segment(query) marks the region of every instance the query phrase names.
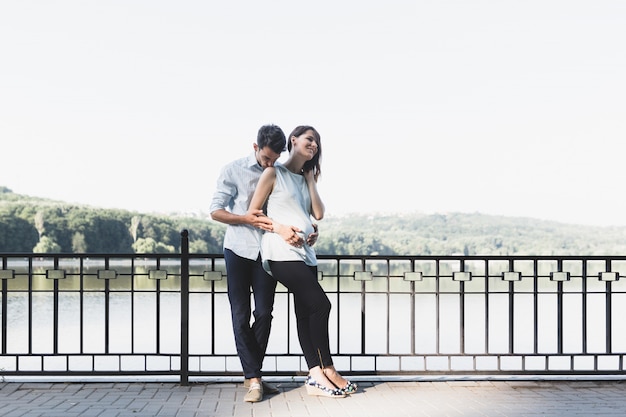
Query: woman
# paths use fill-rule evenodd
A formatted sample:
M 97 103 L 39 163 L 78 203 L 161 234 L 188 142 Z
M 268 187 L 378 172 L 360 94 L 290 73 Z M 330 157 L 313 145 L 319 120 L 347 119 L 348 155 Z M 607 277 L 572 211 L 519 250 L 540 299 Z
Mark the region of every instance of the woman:
M 317 259 L 314 251 L 307 241 L 307 237 L 315 231 L 311 218 L 322 220 L 324 213 L 324 206 L 317 189 L 317 179 L 320 174 L 321 142 L 319 133 L 311 126 L 298 126 L 288 137 L 289 156 L 285 163 L 265 169 L 260 178 L 249 208 L 251 212 L 261 209 L 267 201 L 267 215 L 273 220 L 273 233 L 265 233 L 262 239 L 262 256 L 265 268 L 294 295 L 298 335 L 299 341 L 309 369 L 309 374 L 305 383 L 308 394 L 332 397 L 343 397 L 356 391 L 357 386 L 344 378 L 335 370 L 330 353 L 328 334 L 328 325 L 331 303 L 317 280 Z M 291 243 L 283 237 L 293 233 L 294 229 L 297 233 Z M 295 229 L 284 225 L 294 225 Z

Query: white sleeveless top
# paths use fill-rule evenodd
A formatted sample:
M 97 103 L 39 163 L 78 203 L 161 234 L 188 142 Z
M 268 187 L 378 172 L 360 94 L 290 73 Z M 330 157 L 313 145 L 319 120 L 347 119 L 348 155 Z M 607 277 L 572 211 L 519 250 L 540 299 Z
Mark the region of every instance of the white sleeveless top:
M 317 265 L 316 255 L 312 247 L 306 244 L 306 239 L 308 235 L 314 232 L 310 214 L 311 206 L 311 200 L 306 181 L 303 175 L 294 174 L 282 165 L 278 164 L 275 166 L 276 178 L 274 187 L 267 201 L 267 216 L 283 225 L 297 227 L 303 231 L 301 235 L 305 241 L 301 248 L 297 248 L 288 244 L 279 234 L 267 232 L 263 234 L 261 246 L 261 253 L 264 269 L 270 273 L 268 260 L 279 261 L 303 261 L 308 265 Z

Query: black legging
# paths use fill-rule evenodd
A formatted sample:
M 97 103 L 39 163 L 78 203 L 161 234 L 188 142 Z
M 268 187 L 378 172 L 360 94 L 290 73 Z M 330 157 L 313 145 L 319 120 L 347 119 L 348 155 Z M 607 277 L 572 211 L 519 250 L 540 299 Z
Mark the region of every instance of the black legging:
M 328 324 L 331 306 L 330 301 L 321 287 L 317 279 L 317 266 L 309 266 L 300 261 L 269 261 L 270 268 L 275 279 L 283 284 L 294 296 L 298 336 L 303 353 L 309 369 L 318 366 L 323 367 L 333 365 L 329 347 Z

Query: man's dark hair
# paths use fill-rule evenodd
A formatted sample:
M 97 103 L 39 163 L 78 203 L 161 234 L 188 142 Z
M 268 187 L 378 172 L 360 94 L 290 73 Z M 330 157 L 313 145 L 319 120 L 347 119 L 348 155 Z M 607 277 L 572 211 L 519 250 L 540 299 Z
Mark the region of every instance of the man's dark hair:
M 261 126 L 258 132 L 257 139 L 257 144 L 260 150 L 265 147 L 269 147 L 273 151 L 278 154 L 279 154 L 285 150 L 286 142 L 286 138 L 284 133 L 281 128 L 272 124 Z

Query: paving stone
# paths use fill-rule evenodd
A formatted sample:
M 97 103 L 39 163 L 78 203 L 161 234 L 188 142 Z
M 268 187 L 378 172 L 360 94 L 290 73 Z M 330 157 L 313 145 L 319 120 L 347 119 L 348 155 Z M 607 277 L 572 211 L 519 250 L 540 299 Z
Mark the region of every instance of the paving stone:
M 115 417 L 121 416 L 224 417 L 284 417 L 331 416 L 353 417 L 486 416 L 526 417 L 541 416 L 626 416 L 626 383 L 622 380 L 498 381 L 359 381 L 359 393 L 340 399 L 308 396 L 301 383 L 290 381 L 271 381 L 279 386 L 281 392 L 258 403 L 245 403 L 242 398 L 246 391 L 241 384 L 206 382 L 181 386 L 176 383 L 133 382 L 129 383 L 68 383 L 6 382 L 0 383 L 0 414 L 4 417 L 70 417 L 74 416 Z

